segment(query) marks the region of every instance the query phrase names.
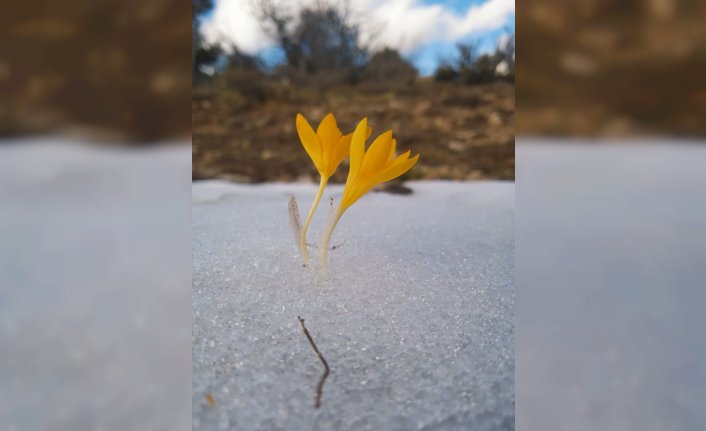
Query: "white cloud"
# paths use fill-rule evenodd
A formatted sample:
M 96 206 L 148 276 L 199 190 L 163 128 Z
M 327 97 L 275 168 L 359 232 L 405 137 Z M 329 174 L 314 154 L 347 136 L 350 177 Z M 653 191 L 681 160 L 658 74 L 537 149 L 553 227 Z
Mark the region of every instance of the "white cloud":
M 448 12 L 440 5 L 424 5 L 415 0 L 390 0 L 379 2 L 372 0 L 364 0 L 359 2 L 367 12 L 368 17 L 364 17 L 365 21 L 361 26 L 362 37 L 365 42 L 373 46 L 389 46 L 405 52 L 409 52 L 426 43 L 442 37 L 441 24 L 447 17 Z
M 267 38 L 255 16 L 251 2 L 247 0 L 216 0 L 212 15 L 202 23 L 201 29 L 205 42 L 212 44 L 219 44 L 228 49 L 232 43 L 244 52 L 254 53 L 271 45 L 271 41 Z
M 512 34 L 504 34 L 499 37 L 499 38 L 497 42 L 497 47 L 502 50 L 506 49 L 508 45 L 512 38 Z
M 390 46 L 408 54 L 426 43 L 438 41 L 452 42 L 472 34 L 501 27 L 506 23 L 508 17 L 514 13 L 514 0 L 490 0 L 478 5 L 470 6 L 464 14 L 458 14 L 442 4 L 426 5 L 417 0 L 359 0 L 351 3 L 352 14 L 360 24 L 363 41 L 375 47 Z M 226 46 L 232 42 L 245 52 L 254 53 L 271 45 L 271 41 L 262 30 L 254 12 L 253 0 L 216 0 L 214 12 L 201 26 L 205 41 Z M 317 0 L 293 0 L 287 3 L 294 11 Z
M 450 16 L 449 27 L 454 40 L 476 32 L 495 29 L 503 26 L 510 15 L 514 13 L 515 4 L 513 0 L 490 0 L 477 6 L 471 7 L 460 22 L 456 22 L 456 16 Z

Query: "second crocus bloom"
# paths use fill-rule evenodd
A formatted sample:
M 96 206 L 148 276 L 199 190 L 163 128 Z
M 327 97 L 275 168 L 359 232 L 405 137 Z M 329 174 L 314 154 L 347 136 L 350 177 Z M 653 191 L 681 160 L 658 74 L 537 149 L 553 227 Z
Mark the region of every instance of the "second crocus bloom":
M 365 142 L 369 135 L 366 117 L 357 126 L 352 136 L 350 144 L 350 167 L 341 202 L 337 211 L 324 235 L 321 247 L 321 257 L 320 264 L 322 272 L 326 273 L 327 263 L 327 253 L 333 230 L 345 211 L 362 196 L 379 184 L 389 181 L 402 175 L 414 166 L 419 157 L 419 153 L 410 159 L 410 150 L 395 158 L 396 141 L 392 136 L 392 131 L 386 132 L 377 137 L 366 151 Z

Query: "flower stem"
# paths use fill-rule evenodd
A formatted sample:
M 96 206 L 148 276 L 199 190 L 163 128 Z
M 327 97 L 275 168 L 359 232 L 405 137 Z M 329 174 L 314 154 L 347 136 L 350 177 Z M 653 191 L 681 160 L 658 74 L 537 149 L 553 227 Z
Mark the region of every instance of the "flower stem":
M 305 263 L 308 263 L 309 259 L 309 255 L 306 237 L 307 237 L 307 232 L 314 213 L 318 205 L 323 194 L 324 189 L 327 184 L 329 178 L 322 176 L 320 182 L 319 188 L 317 194 L 310 210 L 307 217 L 304 225 L 301 232 L 300 241 L 300 245 Z
M 326 275 L 327 271 L 328 255 L 328 251 L 331 238 L 334 230 L 343 213 L 343 211 L 339 208 L 329 224 L 323 238 L 321 245 L 321 251 L 320 268 L 322 275 Z

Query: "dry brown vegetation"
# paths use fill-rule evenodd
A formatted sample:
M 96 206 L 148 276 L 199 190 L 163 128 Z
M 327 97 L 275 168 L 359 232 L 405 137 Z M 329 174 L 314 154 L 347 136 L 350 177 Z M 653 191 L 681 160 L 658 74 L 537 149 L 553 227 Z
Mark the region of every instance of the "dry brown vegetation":
M 422 78 L 410 85 L 386 86 L 363 84 L 355 86 L 339 86 L 319 91 L 263 80 L 259 84 L 246 86 L 248 93 L 215 85 L 194 87 L 192 103 L 193 137 L 193 175 L 194 179 L 219 178 L 248 182 L 310 180 L 317 178 L 313 165 L 302 148 L 293 122 L 298 111 L 304 114 L 314 127 L 327 112 L 334 112 L 344 134 L 352 131 L 357 121 L 367 116 L 375 135 L 389 129 L 394 131 L 400 149 L 411 149 L 413 153 L 421 153 L 420 163 L 406 175 L 406 179 L 514 179 L 514 85 L 504 82 L 474 86 L 438 82 Z M 333 181 L 344 182 L 347 169 L 338 169 Z
M 144 141 L 187 136 L 190 132 L 188 97 L 191 86 L 191 74 L 188 68 L 191 14 L 186 4 L 172 0 L 157 0 L 146 2 L 139 0 L 112 1 L 72 0 L 61 1 L 39 0 L 30 2 L 4 2 L 0 20 L 0 136 L 59 132 L 76 127 L 96 129 L 129 141 Z
M 636 1 L 584 0 L 573 2 L 558 0 L 538 0 L 518 8 L 517 25 L 519 29 L 520 51 L 517 76 L 519 121 L 517 130 L 519 134 L 604 136 L 647 134 L 664 134 L 688 136 L 706 136 L 706 25 L 706 2 L 698 0 L 654 0 Z

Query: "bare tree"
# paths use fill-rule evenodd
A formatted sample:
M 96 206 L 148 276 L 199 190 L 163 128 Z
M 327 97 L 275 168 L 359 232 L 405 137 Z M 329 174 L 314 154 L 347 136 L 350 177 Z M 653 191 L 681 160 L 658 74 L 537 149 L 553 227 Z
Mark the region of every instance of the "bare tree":
M 456 66 L 457 70 L 462 71 L 471 68 L 475 62 L 478 56 L 477 52 L 478 50 L 478 42 L 472 43 L 458 43 L 456 46 L 458 54 L 456 61 Z
M 199 27 L 201 20 L 201 16 L 206 12 L 213 8 L 213 0 L 192 0 L 192 82 L 196 82 L 201 75 L 201 65 L 213 63 L 218 54 L 215 47 L 204 47 L 202 38 Z
M 284 54 L 284 69 L 288 75 L 327 77 L 348 78 L 364 65 L 368 57 L 366 50 L 360 44 L 360 34 L 358 26 L 350 21 L 350 9 L 346 3 L 336 6 L 324 1 L 318 2 L 315 6 L 303 8 L 296 14 L 286 5 L 270 0 L 261 0 L 257 3 L 256 10 L 264 28 Z

